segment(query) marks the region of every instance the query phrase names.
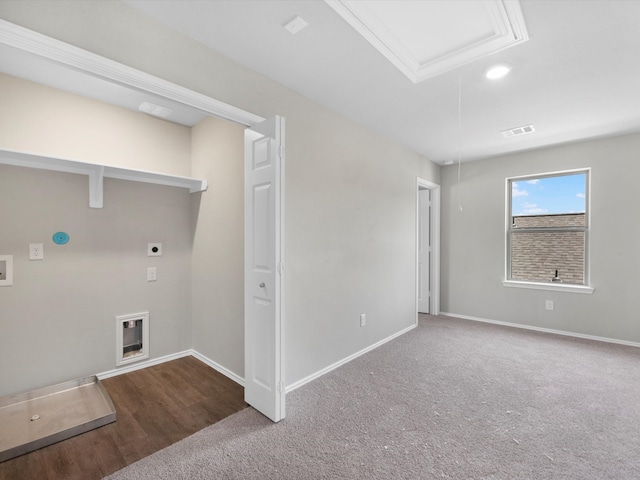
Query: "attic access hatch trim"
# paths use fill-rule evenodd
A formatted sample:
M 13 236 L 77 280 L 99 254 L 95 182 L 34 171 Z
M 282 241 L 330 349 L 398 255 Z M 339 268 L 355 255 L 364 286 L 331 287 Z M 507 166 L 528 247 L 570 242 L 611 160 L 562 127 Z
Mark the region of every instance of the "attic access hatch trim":
M 392 17 L 384 14 L 385 2 L 377 3 L 371 0 L 324 0 L 327 4 L 405 75 L 414 83 L 418 83 L 494 53 L 528 40 L 528 35 L 519 0 L 490 0 L 466 2 L 396 2 Z M 426 16 L 437 19 L 455 17 L 457 31 L 438 32 L 423 23 L 417 25 L 417 19 Z M 468 26 L 473 24 L 477 29 L 480 21 L 484 24 L 483 30 L 469 31 Z M 425 47 L 433 48 L 437 44 L 439 51 L 426 51 Z M 477 7 L 472 12 L 467 6 Z
M 9 165 L 85 175 L 89 176 L 89 207 L 94 208 L 103 208 L 103 178 L 110 178 L 184 188 L 188 188 L 191 193 L 207 191 L 208 185 L 206 180 L 163 174 L 159 173 L 91 163 L 73 160 L 46 156 L 4 149 L 0 149 L 0 164 Z

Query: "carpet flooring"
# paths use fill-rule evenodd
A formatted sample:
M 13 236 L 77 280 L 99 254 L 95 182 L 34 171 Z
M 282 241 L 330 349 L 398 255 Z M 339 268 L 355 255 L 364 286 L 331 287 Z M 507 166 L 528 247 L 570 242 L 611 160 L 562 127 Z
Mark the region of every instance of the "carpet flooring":
M 275 425 L 250 407 L 108 477 L 109 480 L 214 479 L 490 479 L 632 480 L 640 478 L 640 349 L 443 317 L 421 316 L 418 327 L 287 395 L 287 418 Z

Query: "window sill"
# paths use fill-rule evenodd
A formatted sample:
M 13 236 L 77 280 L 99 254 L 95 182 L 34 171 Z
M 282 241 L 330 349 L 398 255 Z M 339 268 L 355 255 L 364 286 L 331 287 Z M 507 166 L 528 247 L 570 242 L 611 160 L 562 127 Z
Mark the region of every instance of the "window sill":
M 592 294 L 595 288 L 587 286 L 558 283 L 550 283 L 532 282 L 522 281 L 506 280 L 502 282 L 503 286 L 509 287 L 555 291 L 584 294 Z

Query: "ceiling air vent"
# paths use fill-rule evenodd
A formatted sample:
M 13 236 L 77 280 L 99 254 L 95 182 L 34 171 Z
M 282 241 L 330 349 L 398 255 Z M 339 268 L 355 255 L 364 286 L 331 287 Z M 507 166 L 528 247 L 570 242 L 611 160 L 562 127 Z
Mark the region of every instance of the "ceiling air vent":
M 144 102 L 139 105 L 139 111 L 146 113 L 155 117 L 163 118 L 167 118 L 173 113 L 172 109 L 158 105 L 148 102 Z
M 518 136 L 535 132 L 535 128 L 531 125 L 527 125 L 506 130 L 500 132 L 506 139 L 511 137 Z

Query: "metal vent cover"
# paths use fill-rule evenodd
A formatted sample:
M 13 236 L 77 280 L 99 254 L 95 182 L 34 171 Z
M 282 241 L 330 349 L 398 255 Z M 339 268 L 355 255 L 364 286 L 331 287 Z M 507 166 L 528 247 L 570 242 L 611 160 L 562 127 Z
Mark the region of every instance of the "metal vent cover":
M 499 132 L 506 138 L 527 134 L 535 132 L 535 128 L 531 125 L 527 125 L 525 126 L 521 126 Z

